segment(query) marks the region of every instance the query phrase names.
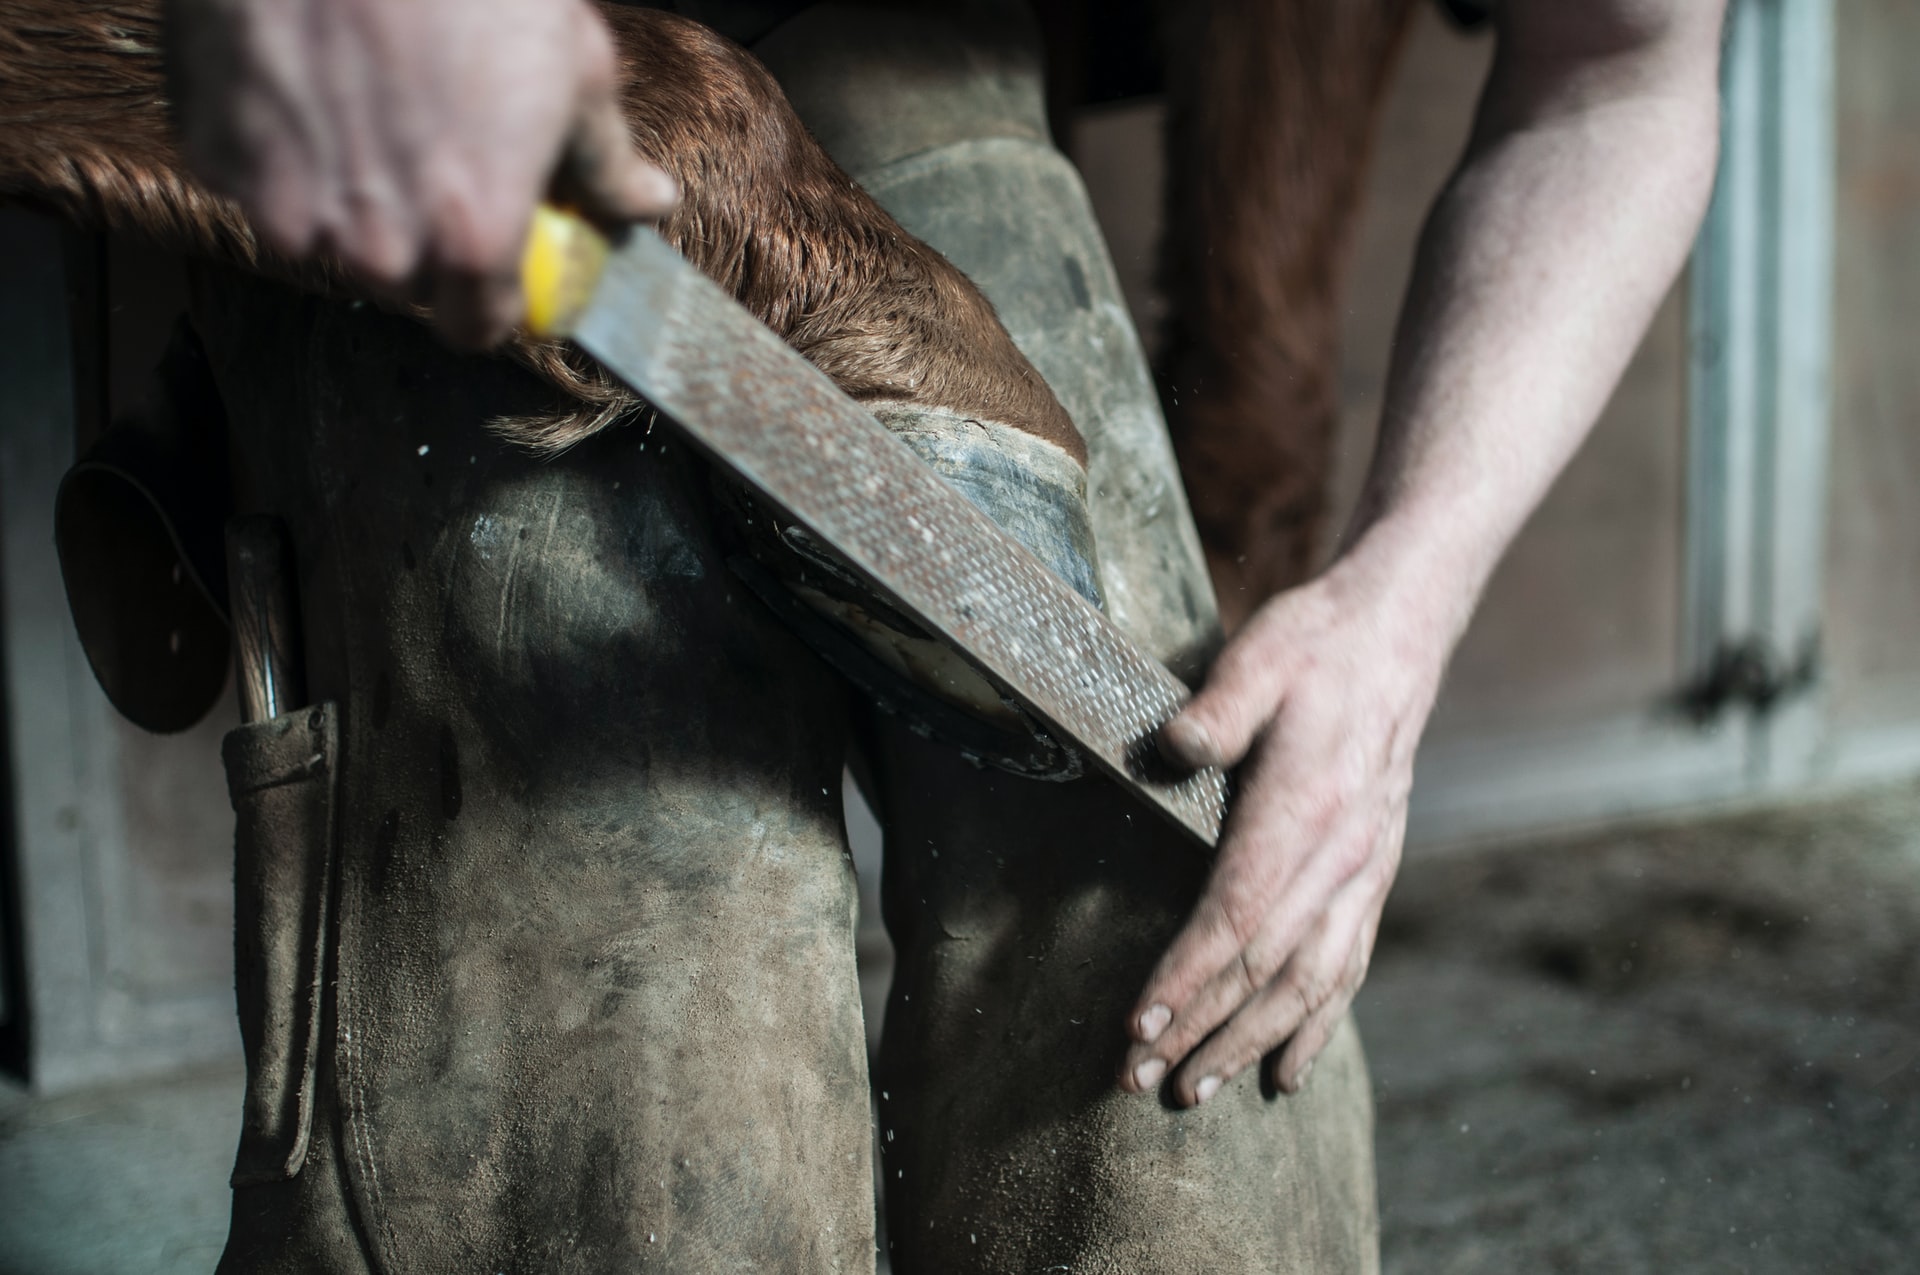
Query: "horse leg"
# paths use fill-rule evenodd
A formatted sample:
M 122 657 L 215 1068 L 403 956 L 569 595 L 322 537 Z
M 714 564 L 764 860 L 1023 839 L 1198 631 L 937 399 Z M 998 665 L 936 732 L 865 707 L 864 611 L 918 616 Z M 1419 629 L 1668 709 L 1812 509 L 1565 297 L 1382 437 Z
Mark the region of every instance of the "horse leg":
M 899 957 L 876 1074 L 891 1256 L 902 1275 L 1058 1268 L 1214 1272 L 1371 1270 L 1376 1262 L 1369 1093 L 1356 1035 L 1343 1028 L 1301 1096 L 1274 1098 L 1244 1075 L 1198 1111 L 1175 1111 L 1115 1088 L 1126 1007 L 1202 887 L 1206 859 L 1098 777 L 1050 785 L 986 771 L 882 718 L 869 731 L 877 805 L 886 832 L 885 911 Z M 909 229 L 952 258 L 987 293 L 1018 344 L 1073 415 L 1085 437 L 1102 586 L 1113 618 L 1158 656 L 1192 675 L 1218 640 L 1213 600 L 1143 357 L 1077 175 L 1047 140 L 1036 52 L 1020 5 L 984 3 L 944 18 L 872 6 L 820 5 L 756 47 L 833 155 Z
M 1211 0 L 1167 6 L 1168 86 L 1166 226 L 1161 271 L 1169 306 L 1160 376 L 1181 466 L 1226 620 L 1234 627 L 1266 597 L 1303 579 L 1313 564 L 1325 514 L 1340 401 L 1338 382 L 1339 300 L 1378 120 L 1414 8 L 1413 0 L 1360 0 L 1330 6 L 1295 0 Z

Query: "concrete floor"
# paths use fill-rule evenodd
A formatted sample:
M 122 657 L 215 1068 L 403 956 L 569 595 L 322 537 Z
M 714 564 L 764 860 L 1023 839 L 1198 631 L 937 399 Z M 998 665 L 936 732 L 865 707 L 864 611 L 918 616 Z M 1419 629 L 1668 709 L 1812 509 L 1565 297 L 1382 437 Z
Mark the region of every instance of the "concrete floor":
M 1402 874 L 1360 1012 L 1375 1067 L 1386 1257 L 1391 1275 L 1517 1272 L 1888 1272 L 1920 1269 L 1920 787 L 1904 787 L 1813 805 L 1413 860 Z M 237 1130 L 238 1076 L 219 1074 L 41 1102 L 0 1092 L 0 1275 L 95 1275 L 211 1271 L 225 1228 L 225 1178 Z
M 1904 787 L 1822 804 L 1413 862 L 1394 895 L 1360 1016 L 1374 1063 L 1387 1268 L 1398 1275 L 1468 1272 L 1892 1272 L 1920 1270 L 1920 788 Z
M 238 1139 L 243 1077 L 237 1070 L 182 1077 L 136 1088 L 97 1090 L 35 1102 L 14 1087 L 0 1088 L 0 1275 L 205 1275 L 214 1269 L 224 1242 L 228 1218 L 227 1176 Z

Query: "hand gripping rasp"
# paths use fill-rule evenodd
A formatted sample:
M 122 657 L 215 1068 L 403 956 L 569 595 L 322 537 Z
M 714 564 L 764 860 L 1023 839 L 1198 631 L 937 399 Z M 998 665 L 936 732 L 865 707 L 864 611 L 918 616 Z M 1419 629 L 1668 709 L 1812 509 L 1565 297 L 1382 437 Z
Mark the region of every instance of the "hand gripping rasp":
M 1181 775 L 1159 760 L 1153 735 L 1189 697 L 1190 689 L 952 487 L 832 382 L 650 230 L 636 226 L 612 249 L 579 220 L 544 207 L 537 216 L 523 266 L 530 329 L 540 335 L 567 335 L 681 430 L 689 442 L 836 556 L 895 609 L 970 661 L 1004 694 L 1136 796 L 1208 848 L 1218 839 L 1227 797 L 1227 778 L 1216 768 Z

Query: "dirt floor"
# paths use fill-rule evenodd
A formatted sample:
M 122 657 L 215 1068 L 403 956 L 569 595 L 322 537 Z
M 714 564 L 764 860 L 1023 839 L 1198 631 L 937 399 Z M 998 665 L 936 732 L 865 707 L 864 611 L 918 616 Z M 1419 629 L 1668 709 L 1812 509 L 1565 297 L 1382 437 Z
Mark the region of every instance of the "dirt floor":
M 1402 873 L 1360 1012 L 1376 1076 L 1386 1259 L 1391 1274 L 1920 1272 L 1920 786 L 1818 804 L 1488 850 L 1416 856 Z M 40 1102 L 0 1091 L 0 1275 L 209 1271 L 223 1236 L 239 1081 L 226 1074 Z
M 1828 803 L 1412 861 L 1393 897 L 1360 1013 L 1375 1070 L 1386 1265 L 1399 1275 L 1495 1272 L 1900 1272 L 1920 1269 L 1920 788 L 1902 787 Z

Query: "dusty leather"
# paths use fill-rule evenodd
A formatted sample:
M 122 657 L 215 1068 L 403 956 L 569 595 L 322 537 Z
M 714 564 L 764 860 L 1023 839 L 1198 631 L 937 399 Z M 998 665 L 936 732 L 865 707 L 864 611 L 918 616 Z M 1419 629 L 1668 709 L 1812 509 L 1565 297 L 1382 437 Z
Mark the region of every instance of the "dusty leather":
M 1182 1111 L 1117 1090 L 1120 1023 L 1204 880 L 1207 862 L 1100 779 L 1048 786 L 973 767 L 946 750 L 882 723 L 875 767 L 886 839 L 883 909 L 898 957 L 876 1071 L 890 1254 L 900 1275 L 1067 1270 L 1185 1275 L 1345 1274 L 1378 1270 L 1370 1089 L 1356 1031 L 1348 1024 L 1331 1040 L 1301 1095 L 1277 1095 L 1245 1072 L 1198 1110 Z
M 908 230 L 946 255 L 988 296 L 1015 343 L 1053 389 L 1087 442 L 1089 497 L 1099 580 L 1109 617 L 1184 677 L 1195 675 L 1219 644 L 1217 610 L 1147 366 L 1083 185 L 1072 165 L 1048 140 L 1037 40 L 1026 5 L 1005 0 L 962 0 L 937 6 L 817 4 L 754 46 L 808 127 L 832 156 Z
M 235 728 L 223 742 L 223 759 L 236 818 L 235 895 L 236 1002 L 248 1074 L 240 1145 L 231 1179 L 235 1187 L 280 1181 L 298 1175 L 308 1156 L 317 1089 L 332 891 L 340 767 L 337 705 L 319 704 Z
M 317 906 L 333 917 L 306 1154 L 290 1178 L 258 1173 L 237 1189 L 225 1271 L 869 1270 L 873 1258 L 867 1102 L 852 946 L 853 893 L 834 785 L 845 748 L 843 691 L 725 572 L 705 476 L 682 450 L 633 428 L 601 435 L 551 461 L 488 440 L 488 417 L 553 410 L 546 388 L 503 362 L 453 357 L 413 323 L 210 271 L 200 278 L 195 312 L 230 414 L 238 506 L 285 516 L 297 542 L 313 697 L 339 706 L 337 867 Z M 1243 1078 L 1194 1115 L 1113 1089 L 1120 1011 L 1196 892 L 1206 865 L 1096 782 L 1043 786 L 990 775 L 882 723 L 874 752 L 889 840 L 888 912 L 902 956 L 879 1087 L 897 1271 L 1073 1269 L 1127 1271 L 1369 1270 L 1374 1259 L 1369 1113 L 1357 1042 L 1343 1032 L 1302 1099 L 1273 1099 Z M 1123 626 L 1188 667 L 1213 643 L 1212 606 L 1143 369 L 1077 180 L 1039 138 L 1030 59 L 992 81 L 1028 132 L 894 154 L 889 202 L 972 271 L 1090 437 L 1100 582 Z M 806 64 L 858 86 L 827 42 Z M 922 42 L 917 58 L 969 47 Z
M 1204 883 L 1207 861 L 1098 777 L 1050 786 L 982 770 L 880 717 L 866 731 L 886 845 L 883 905 L 898 959 L 876 1071 L 890 1256 L 899 1275 L 1056 1270 L 1214 1275 L 1265 1272 L 1367 1272 L 1379 1269 L 1370 1090 L 1357 1035 L 1349 1024 L 1334 1037 L 1301 1096 L 1264 1093 L 1256 1073 L 1242 1074 L 1199 1111 L 1182 1112 L 1115 1088 L 1125 1012 Z M 954 260 L 987 294 L 1018 345 L 1047 379 L 1086 438 L 1100 581 L 1114 621 L 1175 668 L 1192 677 L 1219 641 L 1214 601 L 1147 369 L 1083 188 L 1070 166 L 1047 142 L 1037 60 L 1022 5 L 971 2 L 930 14 L 852 5 L 818 5 L 756 47 L 822 144 L 905 226 Z
M 201 274 L 194 309 L 231 416 L 238 507 L 281 513 L 296 539 L 312 696 L 339 705 L 338 837 L 329 987 L 310 1144 L 295 1177 L 237 1187 L 225 1271 L 866 1271 L 873 1261 L 867 1089 L 852 939 L 855 895 L 838 805 L 845 711 L 840 685 L 730 579 L 714 541 L 705 476 L 684 450 L 631 428 L 597 437 L 557 459 L 537 460 L 490 438 L 482 422 L 500 409 L 550 410 L 550 391 L 503 361 L 456 357 L 414 322 L 219 272 Z

